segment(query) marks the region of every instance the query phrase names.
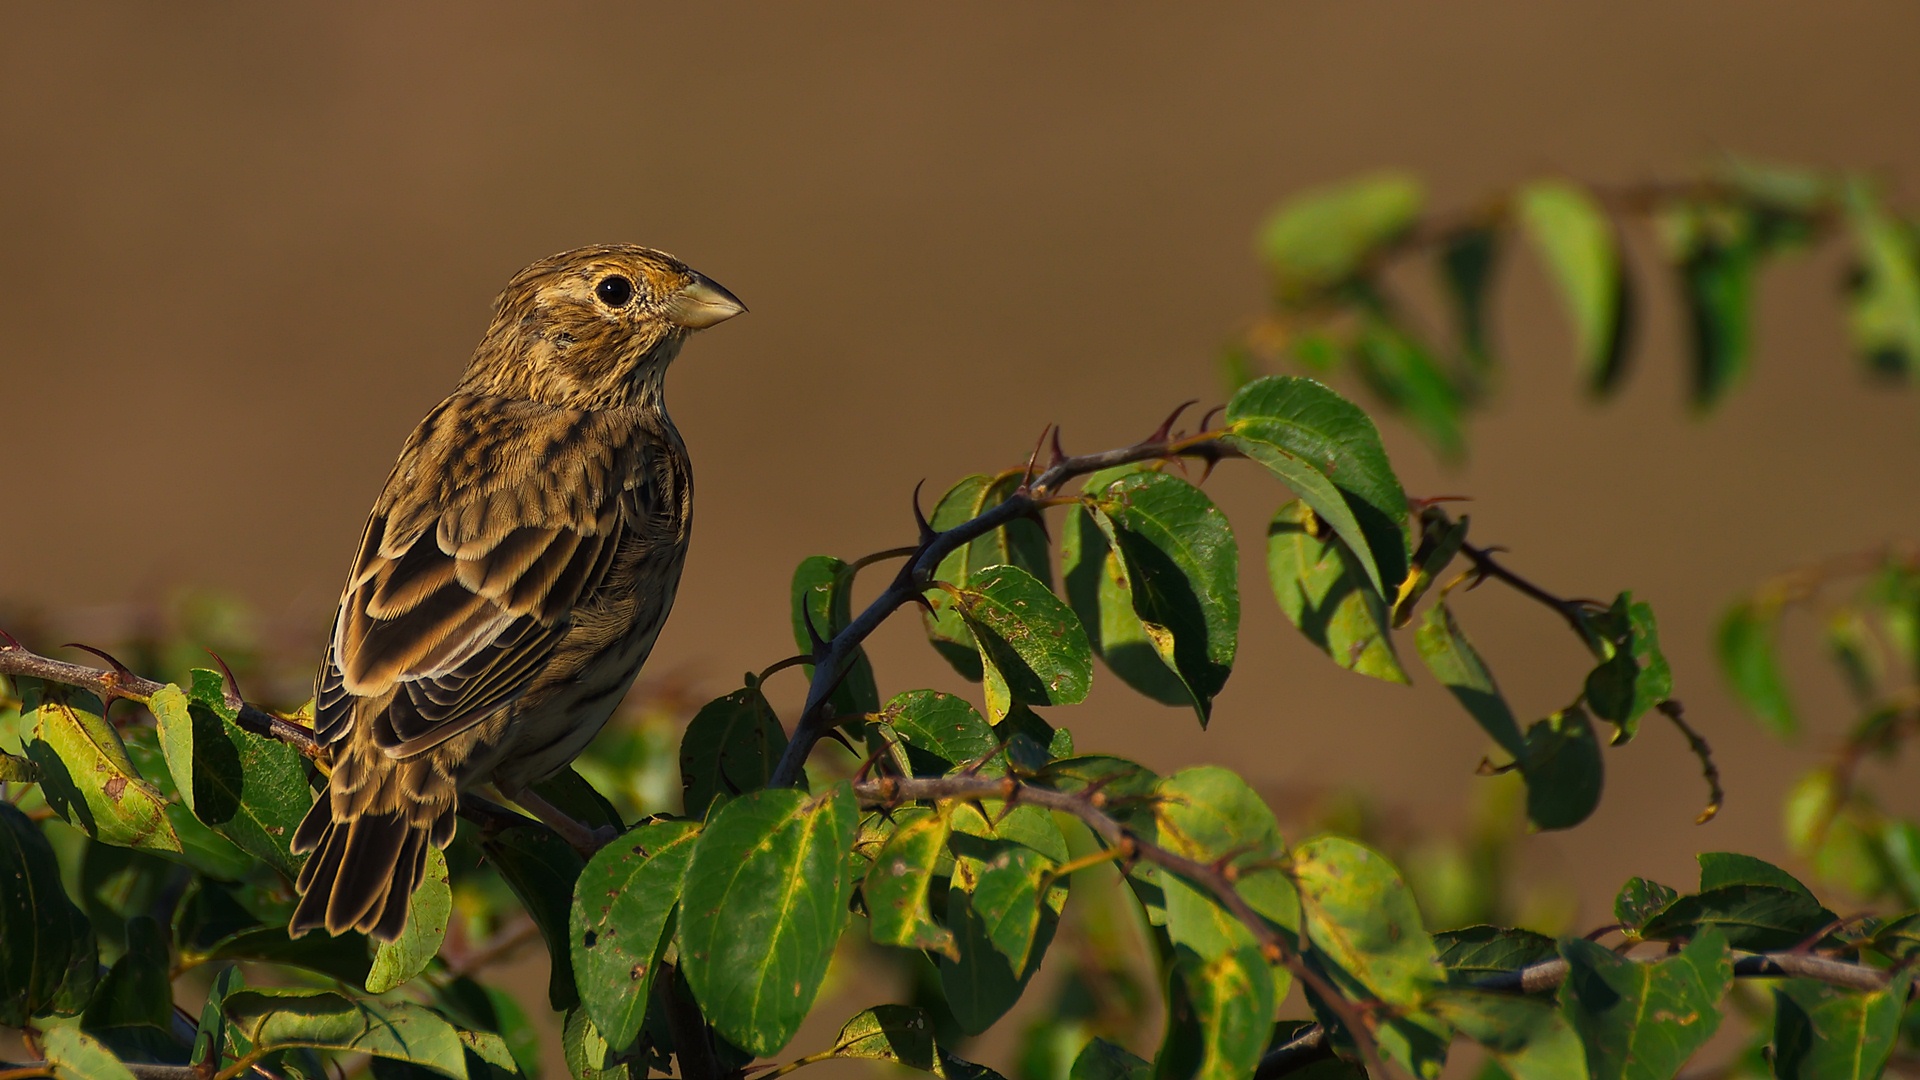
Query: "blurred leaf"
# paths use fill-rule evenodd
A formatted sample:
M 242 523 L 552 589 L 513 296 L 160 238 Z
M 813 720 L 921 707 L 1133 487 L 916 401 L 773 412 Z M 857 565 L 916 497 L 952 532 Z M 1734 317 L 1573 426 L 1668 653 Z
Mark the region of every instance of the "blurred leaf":
M 618 1051 L 630 1047 L 640 1035 L 660 958 L 670 939 L 668 929 L 700 831 L 698 823 L 686 821 L 654 821 L 635 827 L 597 852 L 580 874 L 571 908 L 569 941 L 571 958 L 585 1010 L 607 1042 Z
M 1849 287 L 1849 324 L 1856 349 L 1872 371 L 1899 376 L 1920 369 L 1920 246 L 1911 227 L 1888 213 L 1866 182 L 1854 180 L 1846 187 L 1845 202 L 1848 223 L 1853 234 L 1858 264 Z
M 1300 300 L 1334 288 L 1361 274 L 1374 257 L 1416 225 L 1425 199 L 1419 180 L 1405 174 L 1381 173 L 1300 194 L 1278 209 L 1262 228 L 1258 245 L 1272 275 L 1276 297 L 1284 301 Z
M 1037 517 L 1021 518 L 972 541 L 949 553 L 936 568 L 934 578 L 963 589 L 976 574 L 994 565 L 1015 565 L 1051 587 L 1050 545 L 1043 524 Z M 936 505 L 930 523 L 937 531 L 945 531 L 969 521 L 1003 502 L 1015 492 L 1024 478 L 1021 472 L 991 477 L 978 474 L 966 477 L 947 491 Z M 933 611 L 924 615 L 930 640 L 963 677 L 978 682 L 983 676 L 972 636 L 945 591 L 933 590 L 927 594 Z
M 1540 181 L 1523 188 L 1516 197 L 1520 220 L 1558 287 L 1574 326 L 1577 353 L 1591 389 L 1600 394 L 1614 388 L 1624 368 L 1631 305 L 1629 285 L 1612 222 L 1590 195 L 1575 186 L 1559 181 Z
M 1616 896 L 1613 909 L 1615 918 L 1625 929 L 1637 932 L 1652 917 L 1670 905 L 1679 895 L 1676 890 L 1641 877 L 1634 877 L 1629 880 Z
M 218 674 L 196 669 L 191 694 L 167 686 L 149 704 L 158 724 L 161 748 L 176 788 L 195 816 L 250 855 L 265 862 L 288 879 L 296 877 L 305 857 L 292 855 L 288 844 L 314 800 L 300 753 L 290 745 L 247 732 L 229 718 Z
M 1488 327 L 1487 298 L 1491 279 L 1498 261 L 1500 233 L 1495 227 L 1482 225 L 1459 229 L 1448 234 L 1442 240 L 1438 261 L 1441 279 L 1453 316 L 1459 350 L 1472 371 L 1486 372 L 1494 365 Z
M 1605 947 L 1580 939 L 1563 939 L 1560 948 L 1571 969 L 1561 992 L 1562 1010 L 1585 1044 L 1588 1068 L 1594 1080 L 1669 1080 L 1717 1030 L 1721 1019 L 1718 1006 L 1732 984 L 1732 963 L 1725 938 L 1708 927 L 1673 956 L 1654 962 L 1624 959 Z
M 75 1027 L 63 1026 L 48 1029 L 41 1035 L 41 1047 L 56 1080 L 134 1080 L 134 1073 L 95 1038 Z
M 1554 939 L 1528 930 L 1478 925 L 1455 930 L 1439 932 L 1433 935 L 1440 962 L 1451 985 L 1460 985 L 1493 975 L 1511 972 L 1557 957 L 1557 944 Z
M 942 775 L 959 766 L 979 762 L 995 754 L 1001 739 L 967 700 L 932 690 L 911 690 L 895 696 L 879 712 L 868 732 L 869 752 L 881 750 L 880 740 L 890 735 L 903 750 L 903 765 L 910 774 Z
M 1306 378 L 1276 376 L 1257 380 L 1235 393 L 1225 412 L 1227 433 L 1222 440 L 1268 468 L 1293 489 L 1334 531 L 1359 558 L 1377 592 L 1385 595 L 1400 584 L 1407 572 L 1407 501 L 1371 419 L 1360 409 L 1321 384 Z
M 1272 970 L 1257 948 L 1247 947 L 1207 961 L 1187 948 L 1177 948 L 1169 980 L 1169 1022 L 1154 1074 L 1158 1080 L 1240 1080 L 1251 1075 L 1267 1045 L 1278 1000 Z
M 1464 455 L 1463 404 L 1459 390 L 1428 348 L 1405 328 L 1381 302 L 1368 304 L 1354 354 L 1357 369 L 1368 385 L 1388 406 L 1402 414 L 1445 460 L 1457 461 Z
M 904 1005 L 881 1005 L 858 1012 L 844 1024 L 834 1044 L 827 1053 L 829 1057 L 886 1061 L 938 1075 L 941 1071 L 931 1022 L 924 1010 Z
M 1376 852 L 1343 837 L 1323 837 L 1298 848 L 1294 857 L 1294 877 L 1299 890 L 1304 959 L 1341 992 L 1352 998 L 1374 997 L 1396 1009 L 1382 1016 L 1374 1034 L 1382 1054 L 1415 1076 L 1436 1077 L 1446 1057 L 1448 1034 L 1437 1022 L 1418 1011 L 1431 989 L 1445 980 L 1433 939 L 1425 932 L 1414 897 L 1390 862 Z
M 765 787 L 787 744 L 786 734 L 759 686 L 750 686 L 709 702 L 690 721 L 682 738 L 680 754 L 686 816 L 697 820 L 706 817 L 716 797 L 729 797 Z
M 482 844 L 486 855 L 538 926 L 552 960 L 548 992 L 549 1001 L 555 1012 L 570 1009 L 579 1002 L 571 963 L 569 916 L 576 882 L 585 862 L 577 850 L 545 826 L 529 822 L 486 833 Z
M 165 804 L 159 790 L 139 776 L 114 729 L 102 718 L 98 698 L 52 686 L 25 690 L 22 715 L 31 714 L 35 727 L 26 753 L 40 771 L 40 785 L 49 805 L 67 822 L 82 828 L 95 840 L 112 845 L 178 853 L 182 846 L 165 813 Z
M 1514 716 L 1480 657 L 1460 628 L 1443 598 L 1428 610 L 1415 633 L 1416 649 L 1430 671 L 1453 695 L 1494 741 L 1517 760 L 1524 761 L 1527 755 L 1527 745 Z
M 1871 993 L 1841 988 L 1811 979 L 1787 979 L 1775 985 L 1775 1075 L 1783 1080 L 1873 1080 L 1883 1073 L 1893 1053 L 1911 976 L 1904 972 L 1895 975 L 1887 989 Z
M 1235 658 L 1239 619 L 1237 548 L 1225 517 L 1202 491 L 1178 477 L 1158 470 L 1110 470 L 1088 477 L 1080 502 L 1070 510 L 1066 527 L 1073 549 L 1067 562 L 1067 595 L 1094 645 L 1117 676 L 1162 703 L 1193 705 L 1204 727 L 1214 698 L 1224 686 Z
M 789 1042 L 812 1005 L 845 922 L 851 886 L 845 859 L 858 823 L 853 792 L 842 781 L 816 798 L 789 789 L 764 789 L 735 798 L 717 811 L 697 842 L 686 877 L 680 932 L 682 968 L 710 1023 L 731 1042 L 756 1055 L 774 1054 Z
M 1091 679 L 1091 651 L 1084 628 L 1069 608 L 1057 598 L 1047 586 L 1022 569 L 1009 565 L 986 569 L 953 595 L 954 605 L 977 641 L 985 673 L 986 699 L 989 720 L 996 722 L 1005 717 L 1013 703 L 1040 706 L 1077 703 L 1085 698 Z
M 1694 405 L 1704 410 L 1713 407 L 1728 389 L 1746 376 L 1751 351 L 1752 293 L 1761 253 L 1747 208 L 1733 204 L 1684 201 L 1664 209 L 1662 224 L 1668 255 L 1678 272 L 1691 333 Z
M 1798 733 L 1799 723 L 1781 675 L 1776 654 L 1775 637 L 1781 608 L 1778 604 L 1743 601 L 1729 609 L 1722 619 L 1717 635 L 1717 648 L 1722 671 L 1737 698 L 1774 734 L 1783 737 Z
M 1275 597 L 1281 609 L 1307 639 L 1331 657 L 1341 667 L 1390 682 L 1405 684 L 1410 682 L 1395 653 L 1388 628 L 1386 606 L 1361 569 L 1358 560 L 1339 538 L 1324 528 L 1306 503 L 1296 500 L 1281 506 L 1269 525 L 1267 566 Z
M 1095 1038 L 1082 1049 L 1072 1064 L 1068 1080 L 1149 1080 L 1152 1074 L 1152 1064 L 1118 1045 L 1103 1038 Z
M 959 951 L 952 932 L 934 922 L 929 904 L 929 890 L 936 865 L 944 851 L 949 826 L 943 815 L 929 815 L 900 823 L 877 854 L 862 889 L 869 915 L 871 937 L 875 943 L 937 952 L 952 960 L 959 960 Z
M 1393 605 L 1391 626 L 1396 629 L 1406 626 L 1411 620 L 1414 608 L 1436 579 L 1456 557 L 1467 535 L 1470 518 L 1464 515 L 1456 522 L 1450 520 L 1436 508 L 1429 507 L 1419 514 L 1421 534 L 1418 546 L 1413 556 L 1410 572 L 1399 588 Z
M 1298 896 L 1278 863 L 1287 852 L 1272 812 L 1239 775 L 1218 766 L 1198 766 L 1182 770 L 1159 781 L 1158 843 L 1173 852 L 1206 864 L 1228 858 L 1236 873 L 1235 888 L 1250 906 L 1292 936 L 1297 935 L 1300 921 Z M 1161 877 L 1169 936 L 1174 943 L 1192 949 L 1201 959 L 1210 961 L 1247 947 L 1258 949 L 1260 943 L 1251 930 L 1207 892 L 1169 873 Z M 1278 972 L 1273 993 L 1283 997 L 1287 989 L 1287 974 Z
M 1429 1011 L 1462 1034 L 1480 1044 L 1513 1080 L 1584 1080 L 1588 1075 L 1585 1053 L 1581 1040 L 1558 1010 L 1548 1002 L 1511 995 L 1458 989 L 1441 992 L 1427 1004 Z
M 453 902 L 444 852 L 429 844 L 422 883 L 411 895 L 405 927 L 397 941 L 378 943 L 365 987 L 369 993 L 380 994 L 408 982 L 423 971 L 438 954 L 446 932 Z
M 814 646 L 808 623 L 822 640 L 830 640 L 851 621 L 851 577 L 848 564 L 838 558 L 813 556 L 803 560 L 794 571 L 790 592 L 790 607 L 794 639 L 800 653 L 812 656 Z M 857 716 L 877 710 L 880 701 L 871 664 L 863 648 L 855 648 L 843 678 L 826 701 L 835 717 Z M 808 679 L 813 678 L 814 666 L 802 665 Z
M 1758 951 L 1793 947 L 1835 922 L 1838 916 L 1824 907 L 1804 885 L 1777 867 L 1751 856 L 1710 852 L 1698 856 L 1702 870 L 1699 892 L 1678 897 L 1643 924 L 1641 936 L 1654 939 L 1676 938 L 1699 933 L 1704 928 L 1716 928 L 1731 947 Z
M 169 947 L 156 922 L 142 915 L 127 922 L 127 949 L 102 978 L 81 1019 L 83 1029 L 102 1039 L 104 1029 L 141 1026 L 156 1029 L 163 1034 L 170 1029 L 175 1009 L 170 979 Z
M 94 991 L 98 963 L 97 948 L 92 926 L 66 895 L 53 851 L 39 827 L 13 806 L 0 799 L 0 1025 L 23 1028 L 30 1017 L 47 1014 L 71 1015 L 80 1011 Z
M 338 993 L 309 993 L 292 990 L 245 989 L 229 994 L 224 1004 L 231 1024 L 258 1050 L 304 1046 L 322 1050 L 359 1052 L 404 1061 L 459 1080 L 466 1078 L 465 1049 L 455 1028 L 433 1011 L 416 1004 L 354 1001 Z
M 1521 770 L 1527 782 L 1527 811 L 1530 822 L 1542 830 L 1568 829 L 1586 820 L 1597 806 L 1603 789 L 1604 765 L 1600 744 L 1585 711 L 1576 706 L 1530 725 L 1524 754 L 1521 759 Z

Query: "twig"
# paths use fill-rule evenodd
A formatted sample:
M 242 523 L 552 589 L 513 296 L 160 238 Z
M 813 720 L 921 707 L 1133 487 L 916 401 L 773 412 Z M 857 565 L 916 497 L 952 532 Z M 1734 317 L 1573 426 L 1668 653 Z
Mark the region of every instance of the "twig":
M 1713 758 L 1710 744 L 1684 720 L 1682 703 L 1668 698 L 1654 706 L 1675 725 L 1687 740 L 1689 748 L 1701 763 L 1703 776 L 1709 785 L 1710 791 L 1708 804 L 1696 818 L 1696 824 L 1704 824 L 1716 817 L 1724 802 L 1724 794 L 1718 768 Z
M 1587 605 L 1580 601 L 1563 598 L 1537 585 L 1506 567 L 1495 558 L 1498 549 L 1484 548 L 1462 541 L 1459 551 L 1471 561 L 1474 573 L 1478 579 L 1496 579 L 1549 608 L 1561 616 L 1584 641 L 1591 641 L 1591 634 L 1586 623 Z
M 893 612 L 921 597 L 943 557 L 969 542 L 1035 512 L 1067 480 L 1103 469 L 1136 462 L 1190 456 L 1211 459 L 1238 455 L 1218 441 L 1215 432 L 1182 438 L 1153 440 L 1106 452 L 1067 457 L 1053 463 L 1005 500 L 973 518 L 939 533 L 928 529 L 892 582 L 855 618 L 832 637 L 817 664 L 809 692 L 791 738 L 768 784 L 776 788 L 796 783 L 812 749 L 824 733 L 829 720 L 824 714 L 825 703 L 858 648 Z

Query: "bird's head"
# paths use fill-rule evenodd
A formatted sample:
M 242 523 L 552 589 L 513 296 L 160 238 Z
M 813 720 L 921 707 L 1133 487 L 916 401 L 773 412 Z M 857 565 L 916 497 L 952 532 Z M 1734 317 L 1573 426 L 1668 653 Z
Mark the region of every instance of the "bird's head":
M 666 369 L 688 334 L 716 324 L 747 310 L 729 291 L 664 252 L 632 245 L 599 245 L 571 250 L 542 259 L 516 274 L 496 300 L 493 320 L 470 365 L 462 387 L 472 392 L 531 399 L 572 408 L 610 408 L 658 397 Z

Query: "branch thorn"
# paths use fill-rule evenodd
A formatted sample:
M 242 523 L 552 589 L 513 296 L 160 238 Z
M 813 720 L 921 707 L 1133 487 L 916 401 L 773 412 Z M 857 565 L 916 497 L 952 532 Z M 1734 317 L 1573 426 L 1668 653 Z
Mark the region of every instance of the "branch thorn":
M 228 707 L 237 711 L 245 705 L 237 680 L 229 666 L 219 654 L 209 648 L 204 650 L 217 664 L 223 676 L 223 698 Z
M 1142 445 L 1169 441 L 1173 424 L 1178 420 L 1179 416 L 1192 406 L 1198 404 L 1198 399 L 1189 399 L 1179 405 L 1165 418 L 1154 432 L 1142 441 Z
M 924 477 L 915 487 L 912 499 L 913 510 L 918 532 L 918 544 L 922 549 L 937 536 L 938 532 L 933 528 L 921 509 L 920 500 L 920 495 L 925 483 Z M 909 565 L 914 561 L 910 559 Z

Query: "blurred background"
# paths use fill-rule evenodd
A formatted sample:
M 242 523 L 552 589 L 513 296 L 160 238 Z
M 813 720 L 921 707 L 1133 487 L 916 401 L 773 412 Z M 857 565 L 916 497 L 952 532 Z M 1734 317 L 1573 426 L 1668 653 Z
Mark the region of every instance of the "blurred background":
M 1918 12 L 1900 3 L 1533 5 L 1081 4 L 1017 7 L 694 5 L 7 6 L 0 15 L 0 398 L 7 406 L 0 604 L 9 628 L 113 642 L 193 588 L 211 623 L 245 619 L 273 694 L 299 701 L 366 511 L 411 425 L 455 383 L 501 284 L 527 261 L 583 242 L 634 241 L 670 250 L 743 297 L 752 313 L 694 340 L 668 384 L 697 472 L 696 540 L 674 615 L 647 670 L 697 704 L 790 652 L 787 577 L 805 555 L 854 556 L 912 541 L 909 492 L 1018 464 L 1052 421 L 1075 452 L 1143 438 L 1182 399 L 1224 400 L 1216 357 L 1266 303 L 1252 237 L 1273 205 L 1305 189 L 1383 167 L 1410 169 L 1442 212 L 1544 174 L 1615 184 L 1688 177 L 1730 154 L 1876 175 L 1896 203 L 1915 196 Z M 1605 923 L 1613 888 L 1633 873 L 1689 885 L 1696 850 L 1745 850 L 1795 865 L 1780 835 L 1781 795 L 1852 719 L 1807 620 L 1787 622 L 1787 656 L 1809 732 L 1782 746 L 1734 709 L 1712 660 L 1713 627 L 1729 601 L 1781 569 L 1919 533 L 1920 396 L 1863 377 L 1846 340 L 1832 245 L 1768 269 L 1758 288 L 1754 377 L 1709 418 L 1685 406 L 1685 329 L 1673 294 L 1645 287 L 1634 366 L 1623 393 L 1601 405 L 1584 395 L 1559 302 L 1535 259 L 1509 259 L 1493 294 L 1502 385 L 1470 429 L 1467 459 L 1447 465 L 1397 421 L 1382 421 L 1395 464 L 1413 495 L 1470 494 L 1475 540 L 1510 547 L 1509 564 L 1564 595 L 1609 597 L 1624 587 L 1654 604 L 1687 714 L 1714 745 L 1729 796 L 1718 821 L 1694 827 L 1706 791 L 1679 737 L 1658 720 L 1608 759 L 1607 795 L 1586 826 L 1524 841 L 1524 874 L 1548 883 L 1565 925 Z M 1408 690 L 1335 669 L 1269 603 L 1258 536 L 1281 495 L 1266 476 L 1228 464 L 1207 482 L 1243 536 L 1242 658 L 1203 735 L 1187 710 L 1150 705 L 1102 671 L 1088 705 L 1055 713 L 1082 746 L 1136 756 L 1158 770 L 1222 762 L 1245 773 L 1297 828 L 1342 791 L 1421 833 L 1468 827 L 1485 740 L 1421 669 Z M 1591 662 L 1550 613 L 1491 586 L 1456 607 L 1520 713 L 1559 708 Z M 883 690 L 961 686 L 906 616 L 870 645 Z M 791 716 L 800 684 L 781 675 L 772 691 Z

